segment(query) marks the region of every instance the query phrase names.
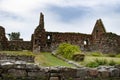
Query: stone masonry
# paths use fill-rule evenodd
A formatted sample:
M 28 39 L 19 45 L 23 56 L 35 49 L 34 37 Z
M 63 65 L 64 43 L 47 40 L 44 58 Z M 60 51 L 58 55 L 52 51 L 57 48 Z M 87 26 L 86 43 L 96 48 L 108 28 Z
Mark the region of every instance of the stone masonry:
M 8 47 L 8 42 L 6 41 L 8 41 L 5 35 L 5 30 L 1 25 L 0 27 L 0 50 L 6 50 Z
M 59 67 L 38 67 L 37 65 L 28 63 L 9 62 L 9 63 L 5 61 L 0 61 L 0 80 L 120 80 L 120 68 L 119 64 L 118 66 L 102 66 L 95 68 L 89 68 L 85 67 L 77 68 Z
M 1 26 L 0 27 L 0 50 L 12 50 L 16 51 L 23 50 L 31 50 L 32 49 L 31 42 L 32 41 L 24 41 L 21 39 L 9 41 L 8 40 L 6 37 L 5 33 L 5 29 Z

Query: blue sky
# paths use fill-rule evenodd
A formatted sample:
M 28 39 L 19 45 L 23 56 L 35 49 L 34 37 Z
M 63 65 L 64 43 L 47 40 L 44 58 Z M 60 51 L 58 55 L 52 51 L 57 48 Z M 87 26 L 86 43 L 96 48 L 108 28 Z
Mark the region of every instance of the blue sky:
M 45 16 L 45 27 L 46 31 L 59 32 L 77 32 L 82 33 L 91 34 L 92 31 L 94 26 L 97 19 L 101 18 L 107 31 L 110 32 L 116 33 L 116 34 L 120 35 L 120 30 L 119 32 L 120 24 L 120 0 L 78 0 L 73 0 L 75 1 L 69 0 L 0 0 L 0 25 L 4 27 L 6 29 L 6 33 L 16 32 L 20 32 L 21 34 L 21 38 L 24 38 L 24 40 L 29 40 L 31 39 L 31 35 L 34 31 L 39 22 L 40 11 L 41 13 L 42 11 Z

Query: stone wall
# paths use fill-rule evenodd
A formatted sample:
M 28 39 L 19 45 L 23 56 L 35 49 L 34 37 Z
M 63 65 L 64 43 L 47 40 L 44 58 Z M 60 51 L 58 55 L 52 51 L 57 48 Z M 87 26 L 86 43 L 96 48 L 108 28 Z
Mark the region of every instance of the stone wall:
M 44 16 L 41 12 L 40 14 L 40 19 L 39 24 L 34 31 L 34 34 L 32 34 L 32 46 L 33 52 L 37 53 L 44 50 L 42 49 L 45 49 L 46 43 L 46 36 L 44 26 Z
M 35 56 L 31 56 L 19 55 L 20 56 L 16 55 L 8 55 L 0 54 L 0 60 L 4 60 L 17 61 L 23 61 L 27 62 L 34 63 L 34 60 Z
M 120 53 L 120 37 L 118 35 L 111 33 L 105 33 L 107 34 L 102 34 L 100 38 L 101 38 L 101 39 L 98 45 L 99 46 L 99 50 L 104 53 L 118 53 L 116 54 Z
M 84 49 L 89 50 L 90 50 L 90 46 L 92 43 L 92 36 L 87 34 L 77 33 L 66 33 L 52 32 L 46 32 L 46 44 L 47 48 L 50 48 L 52 50 L 56 49 L 60 43 L 64 43 L 62 42 L 69 43 L 74 45 L 78 45 L 79 46 L 81 50 L 86 50 Z
M 23 41 L 22 39 L 9 41 L 8 40 L 6 37 L 5 31 L 5 27 L 4 29 L 1 25 L 0 28 L 0 48 L 1 52 L 3 50 L 11 50 L 9 51 L 14 50 L 16 51 L 21 50 L 32 50 L 32 48 L 31 41 Z
M 5 35 L 5 27 L 4 29 L 1 25 L 0 28 L 0 50 L 6 50 L 8 47 L 8 42 L 6 41 L 8 41 Z
M 14 40 L 12 41 L 8 41 L 8 50 L 10 50 L 11 52 L 11 50 L 15 51 L 26 50 L 32 50 L 32 46 L 31 41 L 27 41 L 19 40 Z
M 8 62 L 0 62 L 0 80 L 120 80 L 120 66 L 103 66 L 96 68 L 85 68 L 87 67 L 75 68 L 59 67 L 38 67 L 37 65 L 33 64 L 23 63 L 19 64 L 15 63 L 10 63 L 10 61 L 8 65 Z

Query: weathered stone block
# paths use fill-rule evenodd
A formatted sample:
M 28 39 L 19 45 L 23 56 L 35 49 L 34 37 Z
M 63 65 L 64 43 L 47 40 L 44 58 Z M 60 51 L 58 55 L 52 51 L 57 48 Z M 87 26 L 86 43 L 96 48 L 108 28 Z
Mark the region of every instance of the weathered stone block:
M 76 61 L 83 61 L 85 57 L 85 55 L 83 54 L 77 54 L 73 55 L 72 59 Z
M 8 64 L 4 64 L 6 65 L 2 65 L 2 69 L 4 70 L 8 70 L 9 69 L 14 68 L 14 65 Z
M 32 70 L 35 69 L 39 70 L 40 68 L 35 64 L 26 64 L 26 68 L 31 70 L 32 68 Z
M 8 75 L 10 75 L 16 77 L 23 77 L 27 76 L 27 74 L 26 70 L 22 70 L 18 69 L 20 70 L 15 69 L 11 69 L 9 70 L 8 71 Z
M 59 77 L 50 77 L 50 79 L 48 80 L 60 80 Z
M 0 69 L 0 75 L 2 73 L 3 69 Z
M 37 70 L 39 71 L 34 71 L 28 72 L 28 76 L 31 77 L 46 77 L 47 75 L 45 72 L 41 71 Z
M 109 72 L 107 71 L 101 71 L 100 73 L 99 71 L 98 77 L 101 78 L 109 78 L 110 76 L 109 77 Z
M 110 77 L 119 77 L 120 72 L 119 69 L 115 68 L 111 68 L 109 71 L 110 73 Z
M 96 69 L 89 69 L 88 71 L 88 75 L 91 77 L 97 77 L 98 75 L 98 70 Z
M 70 77 L 75 77 L 77 73 L 76 74 L 77 70 L 75 69 L 67 68 L 66 70 L 66 67 L 63 71 L 62 73 L 61 71 L 62 76 L 66 78 L 67 79 Z
M 81 80 L 83 80 L 87 74 L 87 68 L 79 68 L 81 69 L 77 69 L 77 72 L 75 77 L 77 78 L 81 78 Z

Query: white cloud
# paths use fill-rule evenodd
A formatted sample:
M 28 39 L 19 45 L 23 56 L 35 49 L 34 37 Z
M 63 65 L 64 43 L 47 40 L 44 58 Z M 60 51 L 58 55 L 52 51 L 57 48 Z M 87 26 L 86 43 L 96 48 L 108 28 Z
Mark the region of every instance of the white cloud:
M 24 14 L 20 12 L 27 12 L 31 10 L 32 10 L 32 7 L 33 9 L 36 4 L 36 2 L 29 0 L 23 1 L 25 0 L 3 0 L 0 4 L 1 9 L 4 10 L 15 13 L 20 14 Z

